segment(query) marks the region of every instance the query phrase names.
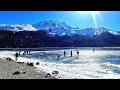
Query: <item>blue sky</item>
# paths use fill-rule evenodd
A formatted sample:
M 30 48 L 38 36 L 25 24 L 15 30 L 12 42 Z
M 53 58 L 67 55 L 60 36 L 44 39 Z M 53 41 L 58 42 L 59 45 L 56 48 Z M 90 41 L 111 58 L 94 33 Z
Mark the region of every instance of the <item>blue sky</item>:
M 112 30 L 119 31 L 120 31 L 120 11 L 99 11 L 99 13 L 94 12 L 94 14 L 92 13 L 89 11 L 0 11 L 0 24 L 33 24 L 40 21 L 49 20 L 64 22 L 72 27 L 86 28 L 99 27 L 104 27 Z M 94 15 L 94 19 L 93 16 L 93 14 Z M 96 25 L 95 23 L 96 20 Z M 95 18 L 95 22 L 94 20 Z

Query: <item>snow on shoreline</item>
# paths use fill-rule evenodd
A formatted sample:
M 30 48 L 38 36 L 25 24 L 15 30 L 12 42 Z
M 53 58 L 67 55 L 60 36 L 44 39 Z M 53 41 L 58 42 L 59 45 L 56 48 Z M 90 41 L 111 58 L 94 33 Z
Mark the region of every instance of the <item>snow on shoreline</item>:
M 53 71 L 58 71 L 56 69 L 52 69 L 50 68 L 49 70 L 49 65 L 48 67 L 49 63 L 46 63 L 41 61 L 37 59 L 26 58 L 24 57 L 19 57 L 17 61 L 18 62 L 25 62 L 25 63 L 29 62 L 33 62 L 35 67 L 38 67 L 36 69 L 39 73 L 41 71 L 52 74 Z M 13 59 L 14 60 L 15 60 L 14 53 L 15 55 L 16 51 L 0 51 L 0 58 L 5 59 L 7 57 L 9 57 Z M 40 65 L 36 65 L 36 62 L 40 62 Z M 54 76 L 56 77 L 55 74 Z M 33 51 L 33 53 L 34 53 L 34 52 Z M 58 78 L 58 77 L 57 76 L 57 78 Z

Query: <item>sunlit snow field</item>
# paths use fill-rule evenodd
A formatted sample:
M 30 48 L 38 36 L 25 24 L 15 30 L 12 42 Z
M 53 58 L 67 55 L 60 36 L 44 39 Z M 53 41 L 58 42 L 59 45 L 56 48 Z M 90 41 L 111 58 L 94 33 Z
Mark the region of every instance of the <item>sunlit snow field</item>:
M 40 65 L 36 65 L 38 72 L 39 70 L 39 69 L 49 73 L 51 73 L 54 71 L 59 71 L 58 75 L 55 75 L 55 77 L 63 79 L 119 79 L 120 77 L 120 48 L 106 48 L 108 49 L 95 48 L 95 50 L 93 53 L 93 48 L 73 48 L 75 49 L 62 49 L 56 50 L 38 51 L 31 51 L 31 54 L 23 57 L 22 54 L 18 59 L 18 61 L 25 62 L 35 62 L 35 64 L 38 60 L 40 63 Z M 16 51 L 12 51 L 2 50 L 0 52 L 0 58 L 10 57 L 13 59 L 15 59 L 14 55 Z M 80 57 L 76 58 L 77 56 L 76 49 L 79 51 L 79 56 Z M 73 57 L 70 56 L 70 51 L 72 50 L 73 52 Z M 61 55 L 59 60 L 58 61 L 57 57 L 59 53 Z M 64 57 L 63 52 L 66 51 L 66 57 Z M 23 52 L 24 51 L 21 51 L 21 55 Z M 45 56 L 44 58 L 44 54 L 45 52 Z

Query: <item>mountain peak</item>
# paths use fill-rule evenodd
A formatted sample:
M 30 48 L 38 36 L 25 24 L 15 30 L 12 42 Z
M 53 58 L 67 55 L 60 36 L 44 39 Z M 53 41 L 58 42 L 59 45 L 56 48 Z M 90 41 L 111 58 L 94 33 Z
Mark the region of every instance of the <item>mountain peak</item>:
M 68 29 L 72 28 L 63 22 L 54 21 L 50 20 L 45 21 L 39 22 L 35 24 L 32 25 L 39 30 L 44 30 L 54 28 L 54 29 L 58 29 L 59 27 L 59 29 L 61 28 Z

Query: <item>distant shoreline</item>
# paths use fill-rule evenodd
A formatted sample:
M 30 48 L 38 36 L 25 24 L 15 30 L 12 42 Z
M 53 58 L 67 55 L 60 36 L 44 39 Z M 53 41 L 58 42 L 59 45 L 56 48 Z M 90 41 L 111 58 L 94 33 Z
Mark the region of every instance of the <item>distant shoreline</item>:
M 0 50 L 9 50 L 13 51 L 20 50 L 26 50 L 37 51 L 50 50 L 54 50 L 67 49 L 74 49 L 79 48 L 84 49 L 88 48 L 87 49 L 95 48 L 93 49 L 110 49 L 108 48 L 112 49 L 110 48 L 115 49 L 120 49 L 120 47 L 40 47 L 38 48 L 0 48 Z

